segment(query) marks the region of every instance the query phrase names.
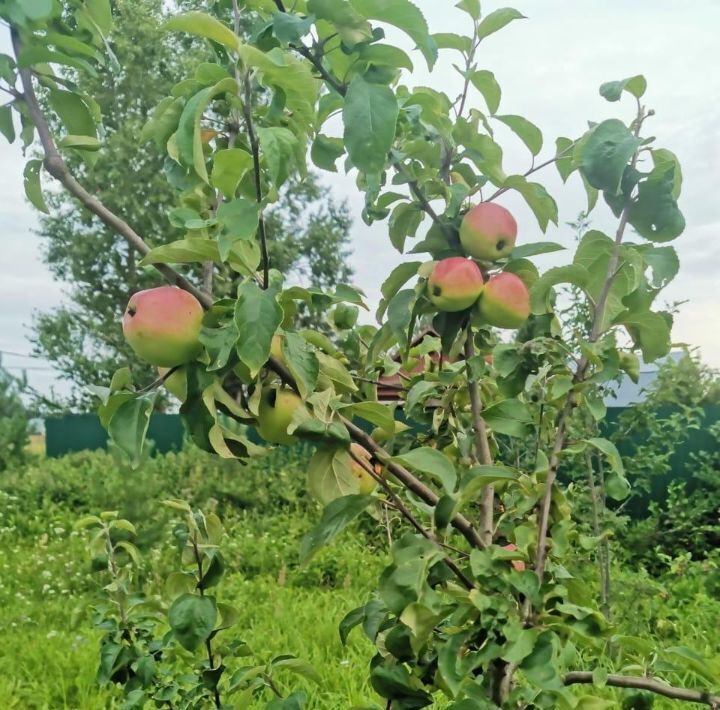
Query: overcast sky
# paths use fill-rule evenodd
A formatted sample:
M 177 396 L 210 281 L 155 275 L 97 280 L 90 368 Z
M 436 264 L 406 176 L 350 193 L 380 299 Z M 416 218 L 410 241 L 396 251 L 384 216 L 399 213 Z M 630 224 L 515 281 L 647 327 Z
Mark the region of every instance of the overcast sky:
M 597 94 L 600 83 L 643 72 L 650 84 L 644 102 L 658 114 L 646 124 L 647 132 L 658 137 L 658 144 L 676 152 L 683 166 L 684 182 L 680 205 L 687 219 L 687 230 L 674 244 L 681 258 L 681 274 L 667 292 L 667 301 L 687 301 L 676 320 L 673 340 L 699 347 L 704 361 L 720 368 L 720 200 L 715 192 L 720 186 L 720 52 L 716 36 L 720 25 L 719 0 L 574 0 L 518 0 L 512 4 L 529 17 L 487 39 L 480 54 L 481 67 L 493 70 L 503 90 L 500 113 L 521 113 L 536 123 L 545 135 L 545 147 L 539 160 L 552 155 L 555 136 L 580 136 L 587 122 L 617 115 L 628 120 L 635 110 L 631 100 L 609 105 Z M 18 146 L 10 146 L 0 137 L 0 225 L 3 242 L 0 271 L 0 351 L 29 354 L 28 335 L 34 311 L 50 309 L 63 299 L 63 285 L 54 282 L 42 262 L 40 241 L 33 231 L 37 218 L 24 199 L 22 185 L 23 157 Z M 367 292 L 371 306 L 377 303 L 381 280 L 402 258 L 389 243 L 384 223 L 366 227 L 359 218 L 363 200 L 350 177 L 334 176 L 331 183 L 338 198 L 348 198 L 355 220 L 352 234 L 354 281 Z M 502 201 L 518 216 L 520 242 L 549 239 L 571 245 L 572 232 L 564 225 L 585 207 L 585 194 L 576 177 L 563 187 L 553 166 L 535 175 L 558 200 L 561 224 L 543 236 L 527 206 L 511 195 Z M 433 30 L 463 32 L 468 19 L 444 0 L 417 0 Z M 416 51 L 414 83 L 430 83 L 454 98 L 461 82 L 450 66 L 451 52 L 429 79 L 422 57 Z M 511 134 L 498 131 L 505 153 L 505 172 L 523 172 L 529 165 L 527 153 Z M 64 389 L 51 370 L 28 369 L 29 382 L 46 393 L 51 385 Z M 3 364 L 10 367 L 48 368 L 46 363 L 3 353 Z M 611 231 L 614 223 L 606 208 L 598 208 L 592 217 L 594 227 Z M 560 252 L 536 260 L 541 267 L 568 262 L 571 254 Z M 390 29 L 387 37 L 406 46 L 406 41 Z M 486 12 L 506 3 L 483 1 Z M 0 36 L 0 52 L 7 51 L 7 36 Z M 482 99 L 474 96 L 474 104 L 483 109 Z

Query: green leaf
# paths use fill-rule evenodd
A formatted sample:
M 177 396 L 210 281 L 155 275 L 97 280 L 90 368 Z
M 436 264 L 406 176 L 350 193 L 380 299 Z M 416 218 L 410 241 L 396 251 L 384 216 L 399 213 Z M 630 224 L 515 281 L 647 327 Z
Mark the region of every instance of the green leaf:
M 337 172 L 336 162 L 345 152 L 345 147 L 343 141 L 339 138 L 330 137 L 322 134 L 318 134 L 313 142 L 311 149 L 311 159 L 315 165 L 330 172 Z
M 658 242 L 666 242 L 674 239 L 684 231 L 685 225 L 685 219 L 678 207 L 674 194 L 676 189 L 675 174 L 675 166 L 671 163 L 662 163 L 652 171 L 648 177 L 640 182 L 638 186 L 638 194 L 629 211 L 629 222 L 643 238 Z
M 520 663 L 532 652 L 539 633 L 538 629 L 522 629 L 516 638 L 508 642 L 503 653 L 502 658 L 509 663 Z
M 44 213 L 50 214 L 42 194 L 40 178 L 40 171 L 42 167 L 42 161 L 38 159 L 32 159 L 26 164 L 23 175 L 24 177 L 24 185 L 25 193 L 28 199 L 35 208 Z
M 679 271 L 679 260 L 675 250 L 672 246 L 659 247 L 648 245 L 641 249 L 641 254 L 645 262 L 652 270 L 652 285 L 656 288 L 662 288 L 672 281 Z
M 254 377 L 265 364 L 269 357 L 272 338 L 283 320 L 283 311 L 277 301 L 275 292 L 271 289 L 263 290 L 253 280 L 242 284 L 238 289 L 238 298 L 235 310 L 235 322 L 237 326 L 239 336 L 237 348 L 237 352 L 240 359 L 250 370 L 250 374 Z
M 343 109 L 344 141 L 349 156 L 353 163 L 360 171 L 368 173 L 379 173 L 383 168 L 394 139 L 397 119 L 399 114 L 399 108 L 394 92 L 386 86 L 368 83 L 361 76 L 355 76 L 349 85 Z
M 319 685 L 322 683 L 321 677 L 315 668 L 309 662 L 293 656 L 281 656 L 272 660 L 270 665 L 274 668 L 280 668 L 291 672 L 302 677 L 306 678 Z
M 174 636 L 185 649 L 192 652 L 198 648 L 210 635 L 214 629 L 217 616 L 217 610 L 215 602 L 211 597 L 194 595 L 186 593 L 175 599 L 168 612 L 168 622 L 173 632 Z
M 391 699 L 393 707 L 410 710 L 430 706 L 433 702 L 433 697 L 423 690 L 416 687 L 416 679 L 411 676 L 404 665 L 388 665 L 378 664 L 373 667 L 370 677 L 370 683 L 375 691 L 384 698 Z
M 434 477 L 438 479 L 447 493 L 451 494 L 455 488 L 457 480 L 457 474 L 455 468 L 449 458 L 436 449 L 428 447 L 421 447 L 393 457 L 393 460 Z
M 211 183 L 214 188 L 219 189 L 228 200 L 233 198 L 240 182 L 246 173 L 253 168 L 253 158 L 246 150 L 239 148 L 230 148 L 216 152 L 214 156 Z
M 470 80 L 472 84 L 482 95 L 486 103 L 491 114 L 495 113 L 499 107 L 501 96 L 501 89 L 492 71 L 487 70 L 477 70 L 470 75 Z
M 409 71 L 413 71 L 413 64 L 409 56 L 402 50 L 394 46 L 378 44 L 363 45 L 359 51 L 361 59 L 371 65 L 382 66 L 386 66 L 394 68 L 403 68 Z
M 305 17 L 284 12 L 276 12 L 272 18 L 272 25 L 273 33 L 280 42 L 286 44 L 291 44 L 299 42 L 310 30 L 315 19 L 311 16 Z
M 319 361 L 314 351 L 305 338 L 296 333 L 288 332 L 282 339 L 282 353 L 285 359 L 287 367 L 295 380 L 302 398 L 307 398 L 315 389 L 320 369 Z
M 569 138 L 563 137 L 556 138 L 556 158 L 555 165 L 563 182 L 566 182 L 568 178 L 576 168 L 574 164 L 572 150 L 575 142 Z
M 602 97 L 611 102 L 619 101 L 624 90 L 639 99 L 645 93 L 647 86 L 646 78 L 642 75 L 637 75 L 626 79 L 603 83 L 600 87 L 599 92 Z
M 271 89 L 281 89 L 285 97 L 286 119 L 297 134 L 306 135 L 314 129 L 316 116 L 315 109 L 320 86 L 320 82 L 312 75 L 310 63 L 304 59 L 299 59 L 277 47 L 266 52 L 252 45 L 244 44 L 239 48 L 240 56 L 245 65 L 256 69 L 255 77 L 262 84 Z
M 34 21 L 43 20 L 51 14 L 53 7 L 52 0 L 24 0 L 22 4 L 22 10 L 27 18 Z
M 675 200 L 679 197 L 682 185 L 682 172 L 680 163 L 676 155 L 669 150 L 661 148 L 656 148 L 651 150 L 655 172 L 659 174 L 664 174 L 665 169 L 673 168 L 673 183 L 672 196 Z
M 621 456 L 613 443 L 604 438 L 592 438 L 584 441 L 588 444 L 596 448 L 605 455 L 612 470 L 610 474 L 605 476 L 605 487 L 608 495 L 615 500 L 622 500 L 628 496 L 631 490 L 630 485 L 625 476 L 624 468 Z
M 74 135 L 96 137 L 96 128 L 94 119 L 86 103 L 78 94 L 68 91 L 54 89 L 48 92 L 48 100 L 52 109 L 56 112 L 68 133 Z
M 257 203 L 243 198 L 238 198 L 228 202 L 222 202 L 217 211 L 217 218 L 220 229 L 218 236 L 218 250 L 221 261 L 227 261 L 236 242 L 243 240 L 253 240 L 257 231 L 259 220 L 259 207 Z
M 417 274 L 418 270 L 423 262 L 403 262 L 393 269 L 390 274 L 381 286 L 381 290 L 383 298 L 378 309 L 377 317 L 380 322 L 384 315 L 386 307 L 389 302 L 408 280 Z
M 482 489 L 488 485 L 503 481 L 512 481 L 517 480 L 519 473 L 514 469 L 498 465 L 479 465 L 471 467 L 464 478 L 461 486 L 459 502 L 461 506 L 475 500 Z
M 435 33 L 432 36 L 435 43 L 439 49 L 454 49 L 462 53 L 466 53 L 470 51 L 472 47 L 472 41 L 469 37 L 453 33 Z
M 351 4 L 355 10 L 365 18 L 387 23 L 396 27 L 407 34 L 416 44 L 425 58 L 429 69 L 432 69 L 437 58 L 437 47 L 429 32 L 427 21 L 420 10 L 409 0 L 394 0 L 390 3 L 385 0 L 351 0 Z
M 640 144 L 640 140 L 634 136 L 624 123 L 617 119 L 609 119 L 600 123 L 593 129 L 582 147 L 580 163 L 580 168 L 584 176 L 592 187 L 615 194 L 619 193 L 622 177 L 626 166 Z
M 610 441 L 604 438 L 593 438 L 585 440 L 585 442 L 601 451 L 606 456 L 611 468 L 620 474 L 624 475 L 624 468 L 621 457 L 615 445 Z
M 237 50 L 239 41 L 233 31 L 213 17 L 203 12 L 188 12 L 171 18 L 164 23 L 164 30 L 186 32 L 194 35 L 206 38 L 221 44 L 232 50 Z
M 532 242 L 515 247 L 510 255 L 511 259 L 520 259 L 543 254 L 550 253 L 566 249 L 563 245 L 553 242 L 541 241 L 539 242 Z
M 351 375 L 342 363 L 335 358 L 322 352 L 316 352 L 316 356 L 319 361 L 321 374 L 331 380 L 337 392 L 356 392 L 358 389 Z
M 218 246 L 216 240 L 197 238 L 190 238 L 162 245 L 151 250 L 138 264 L 142 266 L 159 263 L 177 264 L 182 263 L 199 263 L 207 261 L 220 262 Z
M 136 467 L 141 463 L 144 444 L 155 400 L 155 392 L 152 395 L 137 397 L 124 402 L 118 407 L 108 424 L 108 434 L 113 442 L 129 459 L 131 466 Z
M 408 330 L 411 323 L 413 309 L 417 299 L 417 295 L 414 290 L 406 289 L 398 292 L 390 301 L 387 308 L 387 323 L 390 328 L 397 339 L 404 347 L 407 343 L 408 335 Z
M 257 132 L 261 150 L 270 179 L 275 186 L 280 187 L 288 178 L 297 162 L 296 157 L 296 152 L 298 145 L 298 141 L 296 137 L 289 129 L 281 127 L 272 127 L 268 128 L 258 128 Z
M 507 399 L 490 406 L 482 412 L 483 419 L 495 432 L 509 436 L 520 437 L 527 436 L 530 430 L 530 425 L 532 421 L 532 416 L 527 406 L 518 399 Z
M 87 150 L 94 151 L 99 150 L 102 146 L 101 142 L 96 138 L 89 136 L 82 136 L 66 135 L 58 141 L 58 146 L 62 148 L 74 148 L 80 150 Z
M 0 106 L 0 131 L 5 137 L 9 143 L 13 143 L 15 139 L 15 132 L 12 115 L 12 109 L 9 105 Z
M 347 47 L 351 48 L 360 43 L 373 39 L 372 28 L 366 19 L 356 12 L 347 0 L 309 0 L 308 5 L 309 12 L 313 13 L 317 18 L 331 23 L 338 32 L 342 41 Z
M 556 202 L 547 191 L 544 186 L 539 183 L 529 182 L 523 175 L 511 175 L 506 178 L 503 184 L 504 187 L 508 187 L 517 191 L 522 195 L 535 216 L 542 231 L 545 232 L 550 222 L 557 225 L 558 221 L 558 210 Z
M 521 116 L 513 115 L 495 115 L 494 118 L 508 126 L 522 141 L 534 157 L 541 151 L 543 143 L 543 138 L 541 130 L 528 120 Z
M 304 692 L 296 691 L 283 698 L 275 698 L 268 703 L 265 707 L 265 710 L 301 710 L 305 706 L 307 697 Z M 243 702 L 240 706 L 242 707 L 246 706 Z M 248 702 L 252 698 L 252 694 L 248 699 Z
M 383 429 L 391 435 L 395 433 L 395 420 L 393 412 L 387 405 L 372 401 L 364 401 L 343 405 L 338 409 L 346 415 L 351 417 L 357 416 Z
M 478 39 L 482 39 L 502 29 L 511 22 L 518 19 L 522 19 L 526 18 L 517 9 L 506 7 L 495 10 L 486 16 L 480 23 L 478 27 Z
M 175 138 L 178 150 L 178 156 L 181 163 L 189 167 L 193 167 L 198 176 L 205 182 L 209 182 L 205 161 L 201 131 L 201 121 L 203 113 L 212 100 L 218 95 L 228 93 L 236 94 L 238 90 L 236 81 L 232 78 L 222 80 L 213 86 L 202 89 L 189 99 L 180 117 Z
M 414 237 L 422 221 L 424 213 L 417 205 L 407 202 L 403 202 L 394 208 L 388 223 L 388 228 L 390 240 L 393 246 L 401 253 L 403 253 L 405 244 L 406 236 Z
M 475 21 L 479 20 L 481 16 L 481 11 L 480 0 L 460 0 L 456 5 L 457 8 L 462 10 L 468 14 Z
M 586 269 L 578 264 L 551 268 L 530 286 L 531 305 L 532 313 L 541 314 L 549 312 L 552 306 L 551 300 L 551 290 L 553 286 L 563 283 L 570 283 L 584 289 L 588 281 L 589 275 Z
M 593 301 L 597 302 L 606 285 L 606 276 L 615 247 L 613 239 L 596 230 L 590 230 L 582 237 L 574 258 L 574 263 L 584 267 L 589 275 L 583 288 Z M 638 275 L 643 271 L 643 263 L 636 251 L 620 247 L 620 262 L 615 271 L 614 277 L 607 295 L 602 321 L 599 325 L 602 332 L 626 307 L 623 300 L 639 286 Z
M 373 500 L 372 496 L 362 495 L 347 495 L 332 501 L 325 507 L 320 521 L 302 540 L 300 548 L 300 563 L 306 563 L 320 548 L 328 543 L 361 513 L 365 510 Z
M 308 466 L 308 487 L 312 495 L 322 503 L 327 504 L 336 499 L 358 493 L 359 488 L 357 479 L 353 475 L 351 471 L 351 458 L 346 448 L 320 448 L 313 454 Z
M 618 315 L 615 322 L 624 325 L 635 343 L 641 349 L 644 362 L 652 362 L 668 354 L 671 347 L 670 330 L 672 323 L 671 317 L 665 314 L 646 311 L 636 312 L 626 311 Z

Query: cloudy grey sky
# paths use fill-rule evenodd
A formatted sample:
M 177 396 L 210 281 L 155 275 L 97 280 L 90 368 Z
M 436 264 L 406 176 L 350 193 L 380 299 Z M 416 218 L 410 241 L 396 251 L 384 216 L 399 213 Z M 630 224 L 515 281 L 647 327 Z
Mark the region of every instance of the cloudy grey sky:
M 675 151 L 683 165 L 684 181 L 681 205 L 689 226 L 675 244 L 681 259 L 681 274 L 667 292 L 667 300 L 683 302 L 673 335 L 675 340 L 699 347 L 704 361 L 720 368 L 720 274 L 720 201 L 714 191 L 720 187 L 720 52 L 716 39 L 720 23 L 720 3 L 716 0 L 518 0 L 506 3 L 483 1 L 485 12 L 510 3 L 529 17 L 485 41 L 480 58 L 482 68 L 492 69 L 503 89 L 500 112 L 525 114 L 544 131 L 546 146 L 539 159 L 552 155 L 555 136 L 579 136 L 587 121 L 618 115 L 629 120 L 633 112 L 633 103 L 609 104 L 596 91 L 602 82 L 643 73 L 650 84 L 644 101 L 658 113 L 646 126 L 662 146 Z M 54 307 L 63 297 L 63 286 L 53 282 L 42 262 L 39 239 L 32 233 L 36 219 L 22 192 L 23 159 L 18 146 L 9 146 L 0 138 L 0 223 L 3 242 L 0 270 L 0 350 L 29 353 L 27 336 L 34 312 Z M 366 227 L 359 218 L 362 202 L 351 177 L 333 176 L 335 195 L 349 199 L 355 217 L 352 264 L 356 272 L 356 283 L 367 291 L 371 305 L 377 302 L 381 280 L 402 257 L 390 245 L 383 224 Z M 536 176 L 555 196 L 560 210 L 560 226 L 541 236 L 533 217 L 523 202 L 509 195 L 503 203 L 515 212 L 520 226 L 519 240 L 551 239 L 570 245 L 573 236 L 564 223 L 574 218 L 585 205 L 584 191 L 575 177 L 564 187 L 552 166 Z M 468 19 L 445 0 L 415 0 L 427 16 L 433 30 L 463 32 Z M 450 67 L 451 52 L 429 79 L 422 58 L 416 53 L 414 83 L 430 83 L 454 98 L 461 82 Z M 498 131 L 505 150 L 505 169 L 508 174 L 528 169 L 528 155 L 511 134 Z M 29 381 L 44 392 L 53 384 L 63 388 L 50 370 L 29 370 Z M 598 208 L 592 218 L 595 227 L 612 231 L 613 221 L 606 208 Z M 42 367 L 46 364 L 3 354 L 4 365 Z M 539 266 L 544 267 L 569 261 L 569 254 L 562 252 L 538 259 Z M 405 40 L 390 29 L 387 36 L 405 45 Z M 0 35 L 0 52 L 7 51 L 7 37 Z M 476 106 L 482 108 L 481 98 L 475 97 Z

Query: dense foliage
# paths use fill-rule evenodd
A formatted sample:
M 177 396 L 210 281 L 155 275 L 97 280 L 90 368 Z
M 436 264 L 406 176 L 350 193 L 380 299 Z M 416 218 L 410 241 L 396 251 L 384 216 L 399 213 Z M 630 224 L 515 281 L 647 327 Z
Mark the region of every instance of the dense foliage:
M 23 461 L 25 457 L 25 450 L 28 442 L 29 426 L 29 414 L 21 396 L 24 388 L 24 383 L 11 375 L 0 363 L 0 471 L 3 471 Z
M 329 710 L 345 706 L 372 707 L 373 690 L 367 684 L 364 659 L 372 647 L 359 635 L 350 637 L 343 648 L 336 628 L 348 609 L 361 603 L 371 590 L 388 554 L 387 530 L 361 520 L 344 532 L 337 545 L 327 547 L 305 566 L 298 565 L 298 544 L 310 525 L 308 514 L 316 506 L 304 492 L 308 450 L 280 451 L 245 468 L 192 450 L 154 458 L 132 473 L 110 453 L 88 452 L 9 469 L 0 476 L 0 542 L 5 552 L 0 568 L 0 617 L 6 641 L 0 654 L 5 670 L 0 680 L 0 705 L 75 707 L 100 710 L 122 700 L 122 690 L 112 684 L 98 685 L 99 645 L 103 630 L 94 630 L 95 608 L 106 604 L 107 568 L 89 553 L 90 532 L 74 529 L 78 520 L 113 506 L 136 526 L 140 565 L 134 588 L 167 601 L 162 582 L 178 567 L 178 554 L 173 533 L 179 517 L 161 501 L 178 494 L 191 497 L 193 505 L 220 514 L 227 533 L 222 545 L 228 572 L 220 587 L 222 599 L 239 609 L 242 615 L 230 639 L 244 641 L 253 649 L 275 654 L 286 652 L 307 660 L 322 677 L 322 686 L 283 673 L 280 684 L 307 692 L 310 708 Z M 710 583 L 719 561 L 700 564 L 678 558 L 655 579 L 630 567 L 612 570 L 616 586 L 613 609 L 619 635 L 643 635 L 658 648 L 691 647 L 717 665 L 720 649 L 714 627 L 720 610 L 717 591 Z M 606 688 L 602 698 L 619 704 L 627 695 Z M 673 701 L 659 699 L 654 709 L 677 707 Z M 608 657 L 607 670 L 621 672 L 622 665 Z M 584 562 L 578 569 L 592 579 L 592 566 Z M 189 669 L 189 658 L 177 658 L 178 668 Z M 399 521 L 391 519 L 391 537 L 400 531 Z
M 638 351 L 648 363 L 669 353 L 672 314 L 657 306 L 659 295 L 680 268 L 671 243 L 686 224 L 678 205 L 683 176 L 674 153 L 657 145 L 648 123 L 655 113 L 644 104 L 648 83 L 639 75 L 601 85 L 600 92 L 624 117 L 590 122 L 575 138 L 559 137 L 543 162 L 543 132 L 524 116 L 501 114 L 502 92 L 492 71 L 482 66 L 482 45 L 524 17 L 511 7 L 482 13 L 478 0 L 460 0 L 456 11 L 467 34 L 432 34 L 421 12 L 408 0 L 227 1 L 169 18 L 165 30 L 205 41 L 211 58 L 195 63 L 158 103 L 142 133 L 167 153 L 162 169 L 176 196 L 168 217 L 184 234 L 174 242 L 152 245 L 78 182 L 64 154 L 90 161 L 102 144 L 95 101 L 46 70 L 47 62 L 102 74 L 112 67 L 107 42 L 114 18 L 109 0 L 4 1 L 0 14 L 12 27 L 14 56 L 6 59 L 3 77 L 14 100 L 3 112 L 3 133 L 13 139 L 13 110 L 21 116 L 25 144 L 39 137 L 45 158 L 27 163 L 27 197 L 44 210 L 40 174 L 43 169 L 144 256 L 138 266 L 154 265 L 173 285 L 152 293 L 149 318 L 139 300 L 130 303 L 122 322 L 133 351 L 153 364 L 174 369 L 149 387 L 139 386 L 125 367 L 98 394 L 101 418 L 115 445 L 135 468 L 143 465 L 148 420 L 160 385 L 177 375 L 183 420 L 196 446 L 224 458 L 253 461 L 271 445 L 305 441 L 315 446 L 308 468 L 308 489 L 326 507 L 299 547 L 304 564 L 357 518 L 401 520 L 373 593 L 339 623 L 343 642 L 362 631 L 373 645 L 368 682 L 389 710 L 408 710 L 440 704 L 456 710 L 508 707 L 547 708 L 606 707 L 603 688 L 617 686 L 719 706 L 712 690 L 718 670 L 694 651 L 625 633 L 599 609 L 594 579 L 583 571 L 583 551 L 606 539 L 598 525 L 590 537 L 573 514 L 574 488 L 557 477 L 566 461 L 585 455 L 594 513 L 632 490 L 616 446 L 601 435 L 603 383 L 638 370 Z M 365 222 L 387 221 L 389 242 L 400 252 L 412 254 L 384 280 L 376 325 L 355 326 L 365 295 L 350 285 L 298 287 L 271 260 L 267 215 L 293 181 L 305 181 L 309 162 L 332 173 L 341 159 L 365 197 Z M 216 569 L 214 525 L 186 510 L 186 563 L 195 560 L 198 575 L 183 596 L 180 618 L 169 609 L 169 642 L 193 652 L 191 680 L 179 675 L 168 681 L 188 707 L 222 707 L 244 690 L 226 670 L 245 653 L 241 645 L 216 646 L 215 637 L 230 626 L 219 598 L 205 593 L 204 570 Z M 587 191 L 589 212 L 602 200 L 618 220 L 613 234 L 585 231 L 569 263 L 540 273 L 532 258 L 562 249 L 552 242 L 516 240 L 517 221 L 500 203 L 509 190 L 521 196 L 542 230 L 558 220 L 558 204 L 534 175 L 552 164 L 564 180 L 579 178 Z M 458 97 L 413 82 L 415 57 L 385 40 L 385 24 L 409 36 L 430 71 L 445 58 L 461 78 Z M 143 656 L 122 665 L 126 702 L 164 701 Z M 591 317 L 588 330 L 564 327 L 555 287 L 569 283 Z M 134 623 L 122 613 L 103 641 L 113 654 L 133 653 Z M 504 125 L 527 149 L 529 167 L 507 169 L 496 128 Z M 331 314 L 337 337 L 297 327 L 302 310 Z M 113 558 L 112 515 L 94 520 Z M 276 696 L 266 707 L 301 707 L 303 696 Z M 389 379 L 396 397 L 391 405 L 377 391 Z M 209 276 L 232 283 L 231 291 L 211 290 Z M 42 107 L 45 99 L 61 124 L 51 129 Z M 702 690 L 669 687 L 669 680 L 688 681 Z M 397 400 L 403 401 L 404 423 L 395 419 Z M 124 594 L 116 574 L 108 591 Z M 497 328 L 515 330 L 515 338 L 502 338 Z M 610 560 L 603 552 L 600 567 L 607 576 Z

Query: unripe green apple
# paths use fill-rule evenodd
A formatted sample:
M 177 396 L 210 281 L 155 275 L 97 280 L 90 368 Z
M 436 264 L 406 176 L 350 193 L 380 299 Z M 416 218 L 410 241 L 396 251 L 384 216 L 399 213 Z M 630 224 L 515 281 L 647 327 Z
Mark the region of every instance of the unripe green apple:
M 460 229 L 460 241 L 465 252 L 468 256 L 485 261 L 493 261 L 508 256 L 514 247 L 517 235 L 517 224 L 511 213 L 502 206 L 489 202 L 482 202 L 470 209 L 463 218 Z
M 335 308 L 332 315 L 334 325 L 341 330 L 347 330 L 353 328 L 357 322 L 359 314 L 359 311 L 358 307 L 351 304 L 339 303 Z
M 453 312 L 465 310 L 475 303 L 483 290 L 483 279 L 481 271 L 476 263 L 463 257 L 449 257 L 438 262 L 434 267 L 428 280 L 428 294 L 431 301 L 440 311 Z
M 523 281 L 515 273 L 503 272 L 491 277 L 485 287 L 479 305 L 479 310 L 482 317 L 489 325 L 501 328 L 517 328 L 523 324 L 530 314 L 530 299 L 529 292 Z
M 174 286 L 164 286 L 138 292 L 131 297 L 122 319 L 123 333 L 129 345 L 138 356 L 149 363 L 161 367 L 171 368 L 191 361 L 199 355 L 202 349 L 199 337 L 203 316 L 203 309 L 198 300 L 190 293 Z
M 163 385 L 167 391 L 183 403 L 187 398 L 187 373 L 185 368 L 179 368 L 173 372 L 170 376 L 165 379 Z M 162 378 L 169 372 L 171 368 L 157 367 L 158 373 Z
M 294 437 L 286 431 L 296 409 L 302 405 L 302 399 L 290 389 L 269 387 L 263 391 L 258 412 L 258 430 L 261 436 L 268 442 L 288 445 L 295 441 Z
M 374 491 L 377 485 L 377 481 L 371 476 L 365 468 L 353 459 L 351 462 L 351 472 L 358 482 L 358 493 L 362 495 L 368 495 Z M 369 451 L 359 444 L 353 442 L 351 445 L 351 453 L 359 459 L 366 462 L 379 476 L 382 470 L 380 466 L 374 466 L 371 462 L 371 455 Z

